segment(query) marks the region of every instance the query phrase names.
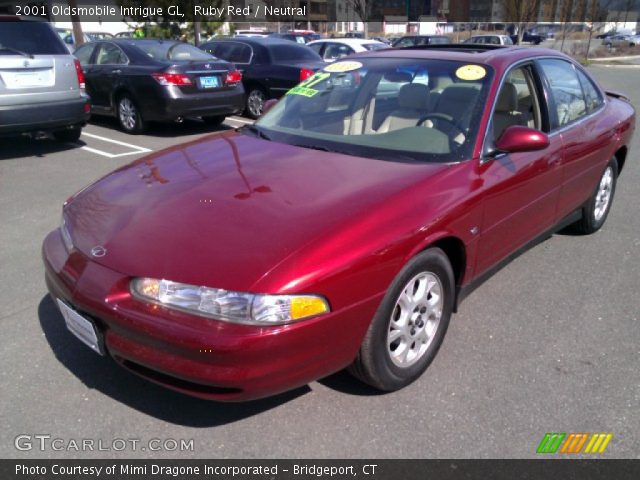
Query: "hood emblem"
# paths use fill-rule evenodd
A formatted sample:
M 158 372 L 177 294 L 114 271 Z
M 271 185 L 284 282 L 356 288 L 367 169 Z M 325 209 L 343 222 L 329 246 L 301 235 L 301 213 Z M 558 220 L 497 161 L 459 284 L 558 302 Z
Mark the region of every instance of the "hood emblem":
M 101 257 L 105 256 L 107 252 L 106 248 L 100 245 L 92 247 L 91 252 L 90 252 L 93 257 Z

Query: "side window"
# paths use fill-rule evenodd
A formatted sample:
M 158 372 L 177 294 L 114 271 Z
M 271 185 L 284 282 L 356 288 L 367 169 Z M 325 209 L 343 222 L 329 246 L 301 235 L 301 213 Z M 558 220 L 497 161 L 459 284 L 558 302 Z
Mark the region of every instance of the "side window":
M 324 60 L 336 60 L 346 56 L 354 52 L 349 46 L 341 44 L 333 43 L 327 45 L 324 52 Z
M 412 38 L 410 37 L 405 37 L 401 39 L 397 46 L 398 47 L 404 47 L 413 46 L 414 44 L 414 42 Z
M 231 50 L 228 43 L 219 43 L 213 45 L 205 50 L 216 57 L 226 61 L 230 61 L 229 56 Z
M 581 85 L 574 67 L 568 62 L 561 60 L 556 60 L 547 59 L 540 60 L 540 64 L 550 86 L 551 94 L 554 100 L 557 118 L 557 126 L 563 126 L 579 119 L 587 113 L 586 108 L 586 104 Z
M 95 48 L 95 44 L 87 44 L 89 45 L 84 45 L 75 51 L 74 55 L 80 62 L 84 66 L 89 65 L 89 61 L 93 52 Z
M 529 66 L 523 66 L 510 71 L 502 85 L 495 106 L 493 116 L 493 137 L 494 141 L 500 137 L 506 128 L 517 125 L 541 130 L 541 116 L 539 102 L 531 72 Z
M 493 37 L 489 37 L 489 41 L 488 43 L 495 45 L 500 45 L 500 38 L 496 36 L 491 36 Z
M 123 64 L 127 63 L 127 59 L 119 48 L 112 44 L 102 44 L 98 47 L 99 49 L 96 58 L 96 64 L 101 65 L 114 65 Z
M 250 62 L 251 56 L 251 47 L 245 44 L 239 43 L 230 43 L 224 46 L 228 47 L 225 51 L 226 60 L 233 63 L 240 64 L 246 64 Z
M 590 113 L 596 110 L 602 106 L 604 102 L 602 97 L 598 89 L 594 85 L 592 81 L 581 71 L 577 70 L 578 76 L 584 92 L 586 104 L 587 111 Z
M 322 50 L 323 43 L 316 43 L 318 44 L 309 45 L 309 47 L 317 53 L 320 54 L 321 48 Z

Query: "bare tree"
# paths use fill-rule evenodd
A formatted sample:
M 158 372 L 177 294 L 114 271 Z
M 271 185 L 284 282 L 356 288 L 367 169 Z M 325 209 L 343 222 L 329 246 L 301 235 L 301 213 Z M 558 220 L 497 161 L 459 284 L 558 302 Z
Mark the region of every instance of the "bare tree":
M 516 24 L 518 31 L 518 43 L 522 42 L 522 36 L 528 25 L 533 22 L 537 21 L 538 15 L 540 8 L 540 0 L 502 0 L 505 13 L 505 21 Z
M 368 20 L 371 14 L 372 8 L 375 0 L 346 0 L 348 5 L 350 5 L 353 10 L 363 23 L 364 25 L 364 38 L 368 38 Z

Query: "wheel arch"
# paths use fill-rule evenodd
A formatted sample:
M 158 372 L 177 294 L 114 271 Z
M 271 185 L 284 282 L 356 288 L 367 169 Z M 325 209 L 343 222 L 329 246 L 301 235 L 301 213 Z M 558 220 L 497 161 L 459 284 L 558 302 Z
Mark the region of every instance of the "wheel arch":
M 404 263 L 416 255 L 430 248 L 436 247 L 441 249 L 447 256 L 451 264 L 454 274 L 454 278 L 457 291 L 463 282 L 468 260 L 467 255 L 467 249 L 464 243 L 458 236 L 451 234 L 444 233 L 438 236 L 431 237 L 411 253 Z
M 618 176 L 622 172 L 626 159 L 628 151 L 628 147 L 625 145 L 621 147 L 614 153 L 614 158 L 616 159 L 618 170 Z

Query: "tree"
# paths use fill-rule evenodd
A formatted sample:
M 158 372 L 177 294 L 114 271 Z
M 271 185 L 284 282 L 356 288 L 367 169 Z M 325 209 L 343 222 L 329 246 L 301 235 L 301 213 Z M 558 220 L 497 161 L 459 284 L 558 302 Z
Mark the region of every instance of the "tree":
M 509 23 L 514 23 L 517 27 L 517 34 L 518 36 L 517 43 L 521 43 L 523 34 L 529 24 L 537 21 L 538 15 L 540 8 L 540 0 L 502 0 L 505 13 L 505 21 Z
M 372 9 L 374 0 L 346 0 L 347 4 L 350 5 L 353 10 L 359 18 L 360 18 L 364 25 L 364 38 L 368 38 L 368 20 L 371 14 Z
M 169 7 L 177 5 L 175 0 L 116 0 L 117 5 L 129 7 L 161 7 L 165 14 L 161 15 L 144 16 L 140 15 L 131 17 L 131 21 L 137 24 L 144 24 L 145 36 L 164 38 L 180 38 L 187 37 L 199 44 L 200 36 L 209 36 L 216 32 L 224 22 L 224 18 L 217 18 L 212 21 L 193 16 L 193 5 L 204 4 L 214 7 L 220 7 L 224 0 L 209 0 L 205 2 L 198 0 L 181 0 L 180 5 L 184 17 L 178 20 L 169 16 L 167 12 Z
M 76 48 L 80 46 L 84 43 L 84 36 L 79 16 L 76 12 L 75 14 L 70 15 L 71 19 L 72 26 L 73 32 L 74 44 Z M 74 13 L 77 9 L 77 0 L 68 0 L 68 5 L 71 9 Z

